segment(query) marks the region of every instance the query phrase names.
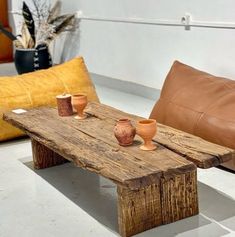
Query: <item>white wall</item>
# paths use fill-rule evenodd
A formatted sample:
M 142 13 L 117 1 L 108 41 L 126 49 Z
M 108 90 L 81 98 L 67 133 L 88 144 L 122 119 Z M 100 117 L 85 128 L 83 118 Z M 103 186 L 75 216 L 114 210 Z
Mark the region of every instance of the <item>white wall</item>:
M 25 1 L 31 10 L 32 10 L 34 5 L 33 6 L 32 0 L 12 0 L 8 0 L 9 18 L 9 22 L 11 26 L 13 29 L 14 33 L 19 34 L 21 33 L 21 28 L 23 19 L 21 15 L 20 15 L 22 11 L 23 1 Z M 42 3 L 45 1 L 49 6 L 50 2 L 52 4 L 56 1 L 54 0 L 36 0 L 39 1 Z
M 133 82 L 158 89 L 162 87 L 166 75 L 172 63 L 176 59 L 185 63 L 217 75 L 235 78 L 235 30 L 197 28 L 193 28 L 189 31 L 185 31 L 183 27 L 172 27 L 148 25 L 140 25 L 125 23 L 118 23 L 91 21 L 82 20 L 80 26 L 80 31 L 72 37 L 68 37 L 66 41 L 64 51 L 61 46 L 56 48 L 58 53 L 63 50 L 63 59 L 66 60 L 77 55 L 83 55 L 90 71 L 99 74 L 119 79 Z M 179 20 L 186 12 L 190 13 L 195 20 L 210 21 L 235 22 L 235 0 L 209 0 L 205 1 L 201 0 L 196 1 L 190 0 L 173 1 L 165 0 L 63 0 L 63 7 L 65 12 L 73 12 L 77 10 L 82 10 L 83 14 L 89 16 L 114 17 L 125 17 L 127 18 L 136 17 L 148 19 L 160 19 Z
M 189 31 L 185 31 L 183 27 L 173 27 L 142 25 L 138 25 L 122 23 L 99 22 L 82 20 L 81 24 L 80 33 L 80 41 L 79 54 L 84 56 L 90 71 L 103 75 L 133 82 L 156 88 L 161 88 L 166 75 L 173 61 L 177 59 L 196 67 L 218 75 L 230 77 L 235 79 L 235 30 L 214 29 L 200 28 L 193 28 Z M 113 17 L 138 17 L 143 18 L 179 20 L 186 12 L 190 13 L 195 20 L 210 21 L 235 22 L 235 0 L 197 0 L 199 1 L 188 0 L 175 1 L 164 0 L 63 0 L 64 10 L 70 12 L 81 9 L 84 15 L 92 16 Z
M 23 3 L 23 0 L 8 0 L 9 19 L 9 22 L 11 26 L 13 29 L 14 33 L 19 34 L 20 34 L 21 27 L 22 23 L 22 17 L 18 14 L 12 14 L 12 12 L 17 12 L 15 11 L 21 12 L 22 7 Z M 26 0 L 27 4 L 29 4 L 31 0 Z

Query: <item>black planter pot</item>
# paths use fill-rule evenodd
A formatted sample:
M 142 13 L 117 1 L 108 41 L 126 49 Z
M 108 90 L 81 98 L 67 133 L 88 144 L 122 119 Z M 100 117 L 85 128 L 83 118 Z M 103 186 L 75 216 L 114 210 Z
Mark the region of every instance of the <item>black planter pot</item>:
M 41 45 L 35 49 L 17 49 L 16 47 L 15 56 L 15 60 L 14 58 L 16 68 L 18 73 L 21 74 L 31 72 L 42 69 L 46 69 L 52 66 L 52 62 L 50 53 L 49 52 L 48 47 L 45 45 Z

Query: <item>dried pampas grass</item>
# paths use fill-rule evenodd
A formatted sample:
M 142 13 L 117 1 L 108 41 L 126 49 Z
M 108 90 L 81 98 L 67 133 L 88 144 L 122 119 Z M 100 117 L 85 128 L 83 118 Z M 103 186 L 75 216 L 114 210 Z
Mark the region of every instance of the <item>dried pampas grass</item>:
M 32 0 L 35 9 L 31 10 L 25 2 L 23 2 L 22 13 L 23 19 L 24 21 L 22 25 L 21 35 L 16 39 L 14 43 L 17 48 L 34 48 L 42 44 L 49 45 L 57 36 L 63 32 L 68 31 L 74 30 L 76 26 L 75 18 L 75 14 L 70 14 L 60 15 L 61 9 L 61 1 L 56 1 L 52 8 L 49 6 L 47 0 Z

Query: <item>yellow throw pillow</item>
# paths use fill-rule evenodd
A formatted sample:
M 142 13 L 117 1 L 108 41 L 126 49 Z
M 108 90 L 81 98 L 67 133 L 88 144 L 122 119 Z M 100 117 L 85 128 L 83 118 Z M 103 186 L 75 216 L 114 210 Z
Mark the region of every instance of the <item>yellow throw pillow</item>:
M 82 57 L 79 57 L 71 60 L 63 64 L 55 66 L 46 70 L 41 70 L 34 72 L 11 77 L 0 77 L 0 141 L 11 139 L 20 136 L 24 135 L 23 132 L 2 120 L 3 113 L 14 109 L 23 108 L 31 108 L 41 106 L 56 106 L 56 95 L 64 93 L 74 94 L 83 93 L 87 94 L 89 101 L 95 101 L 99 102 L 94 86 L 89 76 L 86 66 Z

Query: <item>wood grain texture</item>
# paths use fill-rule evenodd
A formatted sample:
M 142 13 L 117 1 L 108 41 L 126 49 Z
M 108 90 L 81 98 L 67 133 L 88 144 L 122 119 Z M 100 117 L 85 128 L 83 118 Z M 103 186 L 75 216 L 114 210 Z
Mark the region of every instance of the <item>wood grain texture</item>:
M 158 130 L 158 135 L 153 139 L 157 142 L 163 145 L 178 154 L 180 154 L 187 159 L 193 162 L 200 168 L 205 168 L 203 169 L 214 167 L 219 165 L 232 159 L 234 155 L 234 150 L 212 143 L 206 141 L 198 137 L 192 135 L 170 127 L 167 127 L 159 123 Z
M 40 143 L 33 139 L 31 139 L 32 150 L 34 166 L 35 169 L 42 169 L 47 168 L 58 165 L 68 162 L 69 161 L 65 159 L 61 156 L 55 152 L 49 149 Z
M 4 114 L 4 120 L 21 129 L 31 137 L 34 163 L 36 168 L 44 168 L 60 164 L 65 162 L 64 158 L 73 162 L 77 166 L 97 173 L 111 180 L 117 184 L 118 198 L 118 215 L 120 234 L 124 237 L 130 236 L 159 225 L 173 222 L 198 213 L 198 205 L 196 171 L 196 167 L 194 163 L 185 159 L 179 151 L 174 151 L 163 144 L 155 142 L 157 146 L 157 150 L 148 152 L 140 150 L 141 139 L 137 136 L 133 145 L 134 146 L 124 147 L 119 146 L 113 133 L 113 129 L 117 119 L 127 117 L 135 122 L 142 118 L 127 114 L 107 106 L 94 103 L 90 103 L 86 111 L 88 118 L 81 121 L 75 119 L 74 116 L 68 117 L 60 117 L 56 109 L 50 108 L 38 108 L 26 111 L 26 113 L 18 114 L 11 112 Z M 197 159 L 203 160 L 208 154 L 197 152 L 196 155 Z M 230 150 L 220 147 L 219 155 L 226 151 L 228 155 L 233 153 Z M 211 149 L 213 144 L 209 144 Z
M 191 161 L 200 168 L 210 168 L 216 166 L 220 164 L 228 161 L 232 159 L 235 153 L 234 150 L 212 143 L 193 135 L 184 132 L 158 123 L 158 130 L 156 135 L 153 140 L 158 143 L 180 155 L 186 159 Z M 126 117 L 130 119 L 136 121 L 144 118 L 126 113 L 106 105 L 99 106 L 97 103 L 92 103 L 87 110 L 87 112 L 101 119 L 107 119 L 107 116 L 111 120 L 115 119 L 119 119 L 121 117 Z
M 12 113 L 13 118 L 8 117 L 12 124 L 14 124 L 19 128 L 23 130 L 32 138 L 69 160 L 74 162 L 76 166 L 92 171 L 112 180 L 116 183 L 124 185 L 134 189 L 150 184 L 156 180 L 158 180 L 161 174 L 161 170 L 145 166 L 142 160 L 136 160 L 130 155 L 111 147 L 107 144 L 102 142 L 98 139 L 82 132 L 79 129 L 78 123 L 76 127 L 68 126 L 73 119 L 76 123 L 78 121 L 73 118 L 69 117 L 58 117 L 56 109 L 47 109 L 35 109 L 23 114 L 17 115 Z M 59 119 L 55 122 L 55 115 Z
M 78 166 L 88 169 L 104 176 L 119 184 L 126 185 L 133 189 L 148 185 L 157 180 L 164 174 L 170 176 L 179 173 L 183 173 L 194 169 L 194 165 L 190 162 L 184 159 L 179 155 L 160 145 L 155 152 L 147 152 L 139 150 L 139 146 L 140 140 L 137 139 L 135 145 L 126 149 L 119 146 L 113 134 L 113 128 L 114 120 L 109 124 L 105 118 L 104 121 L 94 116 L 90 116 L 87 120 L 79 121 L 71 117 L 59 117 L 56 110 L 51 108 L 42 108 L 30 110 L 26 113 L 18 115 L 13 113 L 10 113 L 4 116 L 5 119 L 24 131 L 30 136 L 42 144 L 73 162 Z
M 127 237 L 141 232 L 160 225 L 162 224 L 162 217 L 160 189 L 160 183 L 158 182 L 157 184 L 153 184 L 144 188 L 137 190 L 133 191 L 122 186 L 118 186 L 118 212 L 119 232 L 122 237 Z
M 174 222 L 181 219 L 199 214 L 198 204 L 197 179 L 196 170 L 178 175 L 173 178 L 168 179 L 162 178 L 159 182 L 138 190 L 134 190 L 134 191 L 118 186 L 118 211 L 119 231 L 122 236 L 127 237 L 160 225 Z
M 185 173 L 185 174 L 176 175 L 175 177 L 170 179 L 166 179 L 162 178 L 161 181 L 161 194 L 162 216 L 162 223 L 165 224 L 171 223 L 184 218 L 198 214 L 199 210 L 198 205 L 197 180 L 197 175 L 196 170 L 194 171 Z

